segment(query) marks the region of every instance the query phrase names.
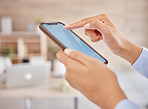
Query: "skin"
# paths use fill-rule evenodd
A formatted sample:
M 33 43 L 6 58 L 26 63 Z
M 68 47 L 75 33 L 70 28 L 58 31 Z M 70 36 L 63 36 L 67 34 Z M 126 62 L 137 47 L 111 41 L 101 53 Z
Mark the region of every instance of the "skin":
M 66 72 L 65 77 L 66 79 L 72 87 L 78 90 L 83 94 L 91 101 L 103 109 L 114 109 L 117 104 L 123 99 L 127 99 L 125 95 L 119 86 L 117 78 L 114 72 L 109 69 L 105 64 L 95 58 L 86 55 L 74 50 L 69 49 L 65 49 L 63 52 L 62 50 L 57 53 L 57 58 L 64 64 L 66 68 Z M 132 43 L 126 39 L 112 22 L 107 15 L 103 14 L 100 15 L 84 19 L 68 26 L 65 26 L 65 28 L 70 30 L 84 27 L 85 29 L 85 34 L 90 37 L 91 41 L 95 42 L 101 40 L 103 40 L 108 47 L 111 51 L 113 53 L 123 58 L 129 62 L 131 64 L 132 64 L 136 61 L 140 54 L 142 50 L 142 48 Z

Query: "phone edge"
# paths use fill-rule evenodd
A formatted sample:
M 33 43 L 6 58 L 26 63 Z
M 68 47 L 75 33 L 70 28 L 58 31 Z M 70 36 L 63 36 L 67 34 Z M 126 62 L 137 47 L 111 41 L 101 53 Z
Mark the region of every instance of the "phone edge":
M 42 25 L 42 24 L 46 24 L 57 23 L 63 24 L 65 27 L 65 24 L 61 22 L 46 22 L 48 23 L 44 22 L 41 22 L 39 26 L 39 27 L 43 33 L 47 35 L 47 38 L 48 37 L 53 41 L 54 41 L 55 45 L 56 44 L 63 50 L 66 48 L 68 48 L 64 45 L 50 33 L 51 32 L 46 31 Z M 86 44 L 99 55 L 107 62 L 103 62 L 104 64 L 108 64 L 108 62 L 106 58 L 105 58 L 92 47 L 85 41 L 74 32 L 71 30 L 70 31 L 74 34 L 81 40 Z M 48 35 L 52 36 L 50 38 Z
M 49 38 L 57 45 L 63 50 L 66 48 L 67 48 L 67 47 L 63 45 L 60 41 L 55 38 L 51 33 L 47 32 L 41 24 L 41 22 L 39 26 L 39 27 L 42 32 Z M 43 23 L 42 22 L 42 24 L 43 24 Z M 50 36 L 49 37 L 49 35 L 50 35 Z

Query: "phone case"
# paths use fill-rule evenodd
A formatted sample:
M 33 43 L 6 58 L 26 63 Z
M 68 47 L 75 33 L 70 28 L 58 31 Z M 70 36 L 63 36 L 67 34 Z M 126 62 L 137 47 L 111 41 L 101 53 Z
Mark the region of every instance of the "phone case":
M 64 45 L 56 38 L 41 25 L 43 24 L 49 24 L 47 25 L 58 24 L 59 23 L 64 25 L 64 26 L 66 25 L 61 22 L 46 22 L 48 23 L 44 22 L 41 22 L 39 26 L 40 30 L 48 36 L 51 40 L 55 42 L 55 44 L 56 44 L 63 50 L 66 48 L 68 48 Z M 94 49 L 86 42 L 84 40 L 71 30 L 70 31 L 74 34 L 81 40 L 86 44 L 92 49 L 106 61 L 105 64 L 108 64 L 108 61 L 99 53 Z

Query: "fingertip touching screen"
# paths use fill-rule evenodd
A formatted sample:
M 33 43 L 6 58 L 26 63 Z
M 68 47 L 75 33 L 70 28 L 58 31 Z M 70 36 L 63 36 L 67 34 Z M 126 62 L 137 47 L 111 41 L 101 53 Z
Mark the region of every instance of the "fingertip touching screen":
M 85 54 L 96 58 L 100 60 L 105 63 L 107 63 L 105 59 L 96 52 L 91 48 L 84 42 L 72 32 L 69 30 L 65 30 L 67 29 L 63 28 L 64 25 L 60 23 L 53 24 L 43 23 L 42 26 L 50 33 L 65 46 L 70 49 L 73 49 L 81 52 Z

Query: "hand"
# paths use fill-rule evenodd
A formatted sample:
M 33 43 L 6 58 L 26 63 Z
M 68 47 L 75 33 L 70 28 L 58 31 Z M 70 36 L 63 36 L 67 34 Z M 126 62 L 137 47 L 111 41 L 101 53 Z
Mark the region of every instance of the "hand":
M 142 50 L 142 48 L 138 46 L 135 45 L 129 41 L 124 37 L 123 36 L 120 32 L 112 22 L 107 15 L 103 14 L 100 15 L 84 19 L 80 21 L 75 23 L 68 26 L 65 26 L 66 29 L 74 29 L 78 28 L 85 27 L 85 34 L 90 37 L 90 38 L 92 41 L 96 41 L 103 40 L 105 43 L 113 53 L 125 59 L 131 63 L 132 64 L 134 63 L 139 56 Z
M 78 90 L 83 94 L 90 100 L 94 103 L 99 106 L 103 109 L 114 109 L 117 103 L 124 99 L 126 99 L 126 97 L 119 86 L 116 75 L 103 63 L 95 58 L 85 55 L 80 52 L 69 49 L 65 49 L 64 52 L 62 50 L 57 53 L 57 58 L 64 64 L 66 68 L 66 72 L 65 77 L 66 79 L 72 87 Z

